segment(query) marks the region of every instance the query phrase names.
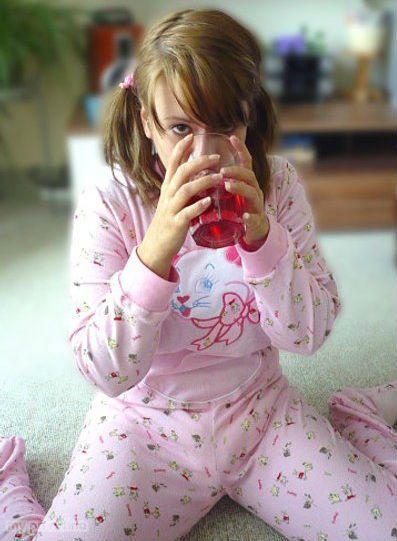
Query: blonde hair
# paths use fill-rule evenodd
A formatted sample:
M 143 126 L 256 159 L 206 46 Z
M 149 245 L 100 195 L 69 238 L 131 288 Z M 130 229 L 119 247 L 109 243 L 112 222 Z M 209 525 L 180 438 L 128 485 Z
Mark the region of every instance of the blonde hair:
M 152 154 L 151 142 L 145 135 L 140 115 L 141 103 L 152 116 L 159 131 L 163 130 L 155 109 L 155 87 L 159 78 L 163 77 L 184 111 L 209 126 L 215 131 L 242 123 L 247 125 L 246 145 L 253 159 L 253 168 L 265 198 L 270 190 L 270 168 L 266 154 L 274 143 L 276 119 L 271 98 L 261 85 L 261 53 L 258 43 L 248 30 L 229 15 L 219 10 L 195 10 L 189 9 L 170 14 L 151 27 L 146 34 L 138 54 L 133 87 L 116 89 L 110 105 L 104 133 L 104 147 L 106 162 L 111 166 L 114 177 L 114 165 L 118 165 L 125 174 L 132 179 L 144 204 L 152 203 L 158 198 L 162 180 L 161 174 L 154 167 L 156 159 Z

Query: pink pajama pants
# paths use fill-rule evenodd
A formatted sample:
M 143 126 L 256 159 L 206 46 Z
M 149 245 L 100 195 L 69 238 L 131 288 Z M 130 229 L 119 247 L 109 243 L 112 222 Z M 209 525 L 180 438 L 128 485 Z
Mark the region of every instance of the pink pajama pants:
M 265 521 L 289 540 L 304 541 L 385 541 L 397 539 L 397 433 L 388 425 L 369 394 L 370 390 L 349 388 L 336 392 L 329 400 L 331 424 L 302 399 L 295 387 L 290 387 L 284 375 L 274 379 L 252 378 L 232 394 L 204 403 L 181 403 L 141 385 L 135 388 L 128 402 L 97 395 L 87 415 L 64 479 L 47 514 L 30 491 L 24 458 L 24 442 L 20 437 L 0 438 L 0 540 L 71 541 L 171 541 L 188 532 L 225 494 Z M 376 389 L 396 400 L 397 382 Z

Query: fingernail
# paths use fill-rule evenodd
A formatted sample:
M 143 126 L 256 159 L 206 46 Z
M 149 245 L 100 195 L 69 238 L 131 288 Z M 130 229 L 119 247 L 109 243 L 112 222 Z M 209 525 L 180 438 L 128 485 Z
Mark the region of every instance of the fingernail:
M 231 185 L 229 181 L 227 181 L 226 180 L 225 185 L 226 190 L 229 190 Z
M 221 157 L 220 156 L 219 154 L 212 154 L 214 155 L 210 155 L 209 158 L 209 159 L 213 160 L 217 160 Z
M 216 173 L 211 175 L 212 180 L 217 180 L 217 181 L 222 179 L 222 175 L 220 173 Z

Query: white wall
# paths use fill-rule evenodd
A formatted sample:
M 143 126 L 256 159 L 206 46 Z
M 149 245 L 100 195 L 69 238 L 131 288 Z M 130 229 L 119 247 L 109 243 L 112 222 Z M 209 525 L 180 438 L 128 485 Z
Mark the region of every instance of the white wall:
M 216 7 L 224 10 L 237 17 L 253 31 L 262 42 L 271 40 L 281 33 L 298 32 L 302 24 L 306 24 L 311 32 L 323 29 L 330 52 L 344 56 L 346 15 L 351 11 L 362 6 L 364 0 L 216 0 L 210 2 L 202 0 L 187 1 L 178 0 L 81 0 L 78 4 L 90 9 L 114 6 L 126 6 L 130 8 L 137 21 L 146 25 L 168 12 L 189 7 Z M 66 162 L 66 129 L 73 111 L 79 99 L 84 92 L 86 83 L 84 67 L 75 63 L 70 66 L 69 75 L 69 83 L 59 86 L 49 80 L 46 86 L 46 98 L 48 105 L 52 138 L 51 145 L 54 162 L 59 165 Z M 36 111 L 33 103 L 22 103 L 10 106 L 10 116 L 7 126 L 6 138 L 11 148 L 16 164 L 21 168 L 42 163 L 43 157 L 38 127 Z M 77 5 L 77 0 L 63 0 L 70 5 Z
M 336 51 L 340 50 L 344 43 L 345 37 L 344 21 L 347 13 L 351 10 L 362 7 L 362 0 L 336 0 L 332 1 L 326 0 L 214 0 L 210 2 L 203 0 L 187 1 L 181 0 L 149 0 L 144 3 L 146 8 L 142 14 L 145 18 L 145 22 L 150 21 L 170 11 L 190 7 L 216 7 L 222 9 L 235 16 L 249 27 L 261 40 L 271 40 L 281 33 L 296 33 L 304 23 L 313 31 L 322 30 L 324 31 L 331 50 Z

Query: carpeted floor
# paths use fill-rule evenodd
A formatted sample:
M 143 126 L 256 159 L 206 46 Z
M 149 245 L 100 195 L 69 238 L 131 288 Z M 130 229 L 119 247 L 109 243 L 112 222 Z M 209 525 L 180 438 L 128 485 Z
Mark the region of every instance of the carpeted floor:
M 72 450 L 94 391 L 75 370 L 69 346 L 66 340 L 69 310 L 68 291 L 68 252 L 71 219 L 70 212 L 61 208 L 51 211 L 44 205 L 18 206 L 0 204 L 0 300 L 0 363 L 0 433 L 7 435 L 18 434 L 26 439 L 28 466 L 32 484 L 39 501 L 48 508 L 64 476 Z M 338 283 L 343 306 L 342 312 L 324 346 L 310 358 L 281 352 L 282 365 L 292 384 L 300 388 L 303 396 L 323 414 L 327 415 L 326 401 L 331 392 L 342 386 L 370 386 L 397 378 L 396 294 L 395 231 L 319 234 L 320 245 Z M 257 519 L 225 497 L 191 532 L 184 541 L 282 541 L 282 537 Z

